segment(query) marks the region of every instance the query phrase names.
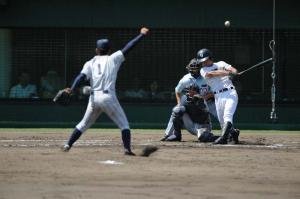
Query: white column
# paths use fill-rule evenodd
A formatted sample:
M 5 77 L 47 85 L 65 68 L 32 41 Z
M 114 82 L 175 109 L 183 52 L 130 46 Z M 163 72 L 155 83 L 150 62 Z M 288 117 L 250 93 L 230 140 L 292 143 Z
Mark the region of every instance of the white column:
M 0 29 L 0 98 L 7 97 L 8 97 L 9 90 L 11 85 L 10 86 L 11 72 L 11 31 L 8 29 Z

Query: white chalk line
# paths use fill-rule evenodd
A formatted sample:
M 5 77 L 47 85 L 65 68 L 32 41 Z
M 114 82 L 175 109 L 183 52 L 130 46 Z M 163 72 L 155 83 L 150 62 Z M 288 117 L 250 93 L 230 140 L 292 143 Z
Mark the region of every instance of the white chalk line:
M 279 143 L 272 144 L 268 145 L 258 144 L 260 145 L 250 144 L 240 144 L 234 145 L 230 144 L 224 145 L 214 145 L 210 143 L 185 142 L 162 142 L 150 140 L 147 140 L 147 142 L 137 142 L 132 144 L 135 145 L 142 146 L 153 145 L 165 147 L 183 147 L 216 148 L 233 148 L 266 149 L 290 149 L 294 148 L 299 149 L 299 146 L 290 145 Z M 8 140 L 0 140 L 0 147 L 25 147 L 23 148 L 30 147 L 49 147 L 60 146 L 68 140 L 58 139 L 32 140 L 18 139 L 10 139 Z M 121 142 L 115 142 L 109 139 L 99 140 L 78 140 L 75 144 L 75 146 L 117 146 L 121 145 Z

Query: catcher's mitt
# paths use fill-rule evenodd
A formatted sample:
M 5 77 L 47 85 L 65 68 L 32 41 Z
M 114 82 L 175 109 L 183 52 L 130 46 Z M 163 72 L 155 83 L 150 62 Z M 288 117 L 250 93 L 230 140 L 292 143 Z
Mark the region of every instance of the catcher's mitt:
M 71 93 L 66 90 L 68 89 L 64 89 L 59 91 L 58 92 L 54 98 L 53 97 L 53 102 L 60 105 L 65 106 L 69 105 L 71 102 Z

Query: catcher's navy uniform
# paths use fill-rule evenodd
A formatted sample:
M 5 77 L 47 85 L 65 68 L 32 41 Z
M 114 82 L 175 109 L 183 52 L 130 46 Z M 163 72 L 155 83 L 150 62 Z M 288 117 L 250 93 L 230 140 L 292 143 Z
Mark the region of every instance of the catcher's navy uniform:
M 172 116 L 171 117 L 174 127 L 172 134 L 166 137 L 165 141 L 181 141 L 181 128 L 185 127 L 190 133 L 197 136 L 200 142 L 212 142 L 217 138 L 211 132 L 211 124 L 210 115 L 208 111 L 206 103 L 202 96 L 198 94 L 191 96 L 189 94 L 182 96 L 182 105 L 177 106 L 173 108 Z
M 185 100 L 186 98 L 184 96 L 191 85 L 195 85 L 198 87 L 199 91 L 198 91 L 201 96 L 204 96 L 211 92 L 210 88 L 206 82 L 205 79 L 200 76 L 200 72 L 196 77 L 193 73 L 190 72 L 182 77 L 182 78 L 178 83 L 175 89 L 175 93 L 181 93 L 182 96 L 180 102 L 182 106 L 185 102 L 186 104 Z M 165 131 L 165 135 L 163 139 L 168 137 L 173 134 L 174 128 L 173 119 L 172 115 L 171 115 Z M 190 133 L 195 134 L 194 127 L 194 123 L 190 122 L 190 120 L 185 114 L 182 119 L 183 119 L 184 126 Z M 206 101 L 206 104 L 208 108 L 208 112 L 216 118 L 217 118 L 217 115 L 214 100 L 210 99 Z

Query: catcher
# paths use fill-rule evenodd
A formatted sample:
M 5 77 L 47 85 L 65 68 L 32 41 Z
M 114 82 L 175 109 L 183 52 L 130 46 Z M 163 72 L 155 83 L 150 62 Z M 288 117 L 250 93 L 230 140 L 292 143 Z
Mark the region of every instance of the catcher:
M 181 130 L 184 126 L 190 134 L 197 136 L 199 142 L 212 142 L 216 140 L 219 136 L 214 136 L 211 132 L 211 121 L 207 105 L 203 97 L 204 96 L 199 95 L 199 89 L 197 85 L 193 84 L 188 88 L 188 91 L 186 95 L 182 96 L 181 100 L 182 104 L 175 106 L 173 110 L 171 118 L 174 126 L 174 130 L 168 135 L 164 141 L 181 141 Z
M 189 72 L 181 78 L 177 85 L 175 89 L 175 93 L 177 102 L 177 105 L 172 113 L 165 132 L 165 136 L 160 141 L 180 141 L 181 139 L 180 137 L 176 138 L 173 133 L 174 131 L 174 125 L 173 121 L 177 111 L 178 113 L 178 107 L 182 107 L 186 102 L 187 95 L 191 85 L 197 86 L 198 90 L 197 89 L 198 94 L 203 97 L 208 108 L 208 112 L 214 117 L 217 118 L 213 94 L 207 84 L 205 80 L 201 77 L 200 72 L 200 63 L 194 58 L 190 60 L 186 68 Z M 182 118 L 184 125 L 187 129 L 187 130 L 193 134 L 195 134 L 194 126 L 193 123 L 187 114 L 183 114 Z

